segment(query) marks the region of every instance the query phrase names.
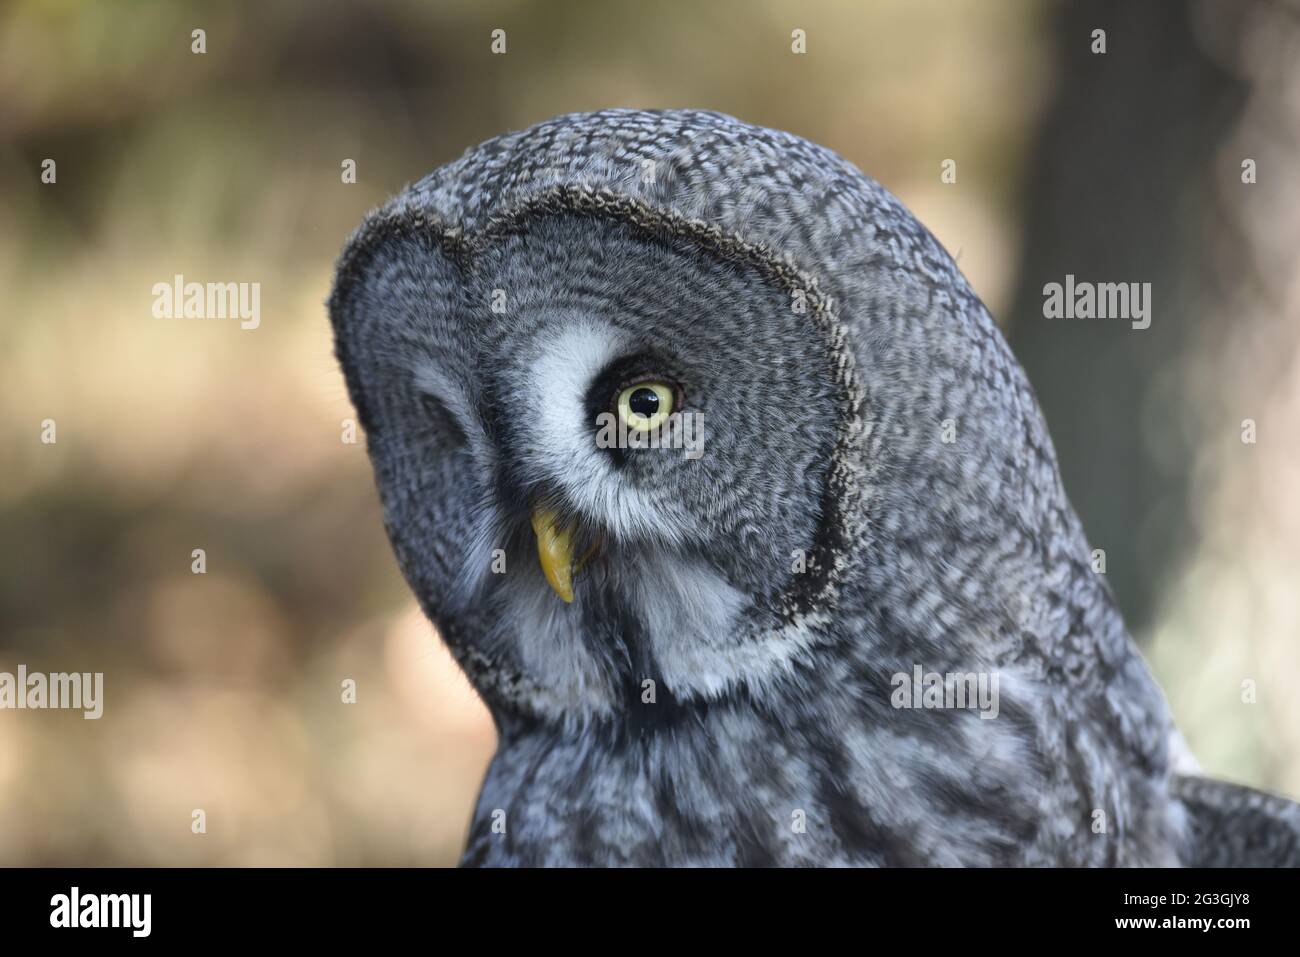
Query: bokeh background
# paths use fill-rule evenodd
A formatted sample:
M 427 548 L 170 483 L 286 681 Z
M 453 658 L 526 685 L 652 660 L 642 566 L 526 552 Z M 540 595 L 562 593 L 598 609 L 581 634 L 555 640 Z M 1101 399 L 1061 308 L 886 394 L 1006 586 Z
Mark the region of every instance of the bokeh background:
M 412 603 L 385 542 L 363 444 L 341 441 L 349 410 L 324 311 L 335 254 L 367 208 L 481 140 L 564 112 L 609 107 L 706 107 L 792 131 L 838 150 L 901 197 L 953 253 L 1002 325 L 1040 394 L 1071 495 L 1193 750 L 1207 771 L 1300 797 L 1300 187 L 1300 10 L 1286 2 L 1070 2 L 907 0 L 849 3 L 195 2 L 188 0 L 0 2 L 0 671 L 104 671 L 105 717 L 87 722 L 76 712 L 0 712 L 0 864 L 447 864 L 455 862 L 494 735 L 489 719 Z M 1041 288 L 1070 274 L 1097 281 L 1153 282 L 1152 327 L 1044 321 Z M 262 326 L 152 317 L 152 285 L 180 273 L 192 281 L 260 281 Z M 191 575 L 191 549 L 207 550 L 207 575 Z M 39 182 L 43 159 L 57 160 L 57 183 Z M 489 52 L 495 28 L 507 30 L 507 54 Z M 1257 161 L 1258 182 L 1241 183 L 1242 159 Z M 790 52 L 794 28 L 807 31 L 807 54 Z M 357 681 L 357 703 L 341 703 L 341 682 Z M 957 183 L 940 182 L 943 160 L 957 161 Z M 193 29 L 206 30 L 207 53 L 191 53 Z M 191 833 L 192 810 L 206 811 L 207 833 Z M 40 442 L 44 419 L 56 420 L 57 443 Z M 343 160 L 357 161 L 357 183 L 342 183 Z M 1240 441 L 1245 418 L 1256 420 L 1257 443 Z M 1090 52 L 1096 28 L 1106 30 L 1107 53 Z

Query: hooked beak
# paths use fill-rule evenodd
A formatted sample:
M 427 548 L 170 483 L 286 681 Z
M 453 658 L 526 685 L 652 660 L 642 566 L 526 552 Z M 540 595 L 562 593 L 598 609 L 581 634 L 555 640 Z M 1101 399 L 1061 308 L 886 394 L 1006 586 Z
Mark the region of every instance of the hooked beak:
M 539 562 L 549 584 L 566 603 L 571 603 L 574 597 L 572 587 L 573 563 L 573 530 L 571 526 L 557 527 L 555 513 L 545 508 L 533 511 L 531 521 L 537 540 Z
M 559 526 L 554 511 L 546 508 L 538 508 L 532 512 L 531 523 L 537 539 L 539 562 L 547 581 L 563 601 L 570 603 L 574 600 L 573 577 L 583 566 L 596 550 L 596 544 L 580 559 L 575 562 L 574 551 L 574 525 Z

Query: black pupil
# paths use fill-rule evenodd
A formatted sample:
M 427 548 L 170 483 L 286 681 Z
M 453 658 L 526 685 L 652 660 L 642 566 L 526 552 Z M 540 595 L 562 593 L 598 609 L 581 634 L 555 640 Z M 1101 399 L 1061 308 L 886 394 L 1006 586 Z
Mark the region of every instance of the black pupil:
M 660 397 L 653 389 L 641 387 L 634 390 L 628 400 L 628 405 L 631 412 L 647 419 L 652 417 L 659 411 Z

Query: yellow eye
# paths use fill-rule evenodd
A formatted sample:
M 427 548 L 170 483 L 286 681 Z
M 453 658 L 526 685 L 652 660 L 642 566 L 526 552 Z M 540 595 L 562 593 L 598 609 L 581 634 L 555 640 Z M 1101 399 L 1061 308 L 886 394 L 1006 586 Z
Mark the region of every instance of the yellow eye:
M 638 431 L 649 431 L 663 425 L 667 420 L 673 409 L 673 390 L 665 384 L 656 382 L 643 382 L 631 386 L 621 391 L 617 400 L 619 418 L 631 429 Z

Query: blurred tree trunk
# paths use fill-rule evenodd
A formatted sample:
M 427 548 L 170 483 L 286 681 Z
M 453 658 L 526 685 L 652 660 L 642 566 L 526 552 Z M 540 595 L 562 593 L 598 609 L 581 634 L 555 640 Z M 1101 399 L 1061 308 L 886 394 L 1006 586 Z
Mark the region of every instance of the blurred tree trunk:
M 1075 0 L 1062 4 L 1052 28 L 1057 49 L 1056 84 L 1030 157 L 1024 246 L 1011 314 L 1010 341 L 1035 387 L 1055 442 L 1067 491 L 1094 547 L 1106 549 L 1107 573 L 1132 630 L 1140 633 L 1151 620 L 1155 595 L 1192 544 L 1188 502 L 1193 435 L 1178 372 L 1204 325 L 1229 321 L 1206 290 L 1214 248 L 1206 239 L 1224 224 L 1215 206 L 1216 178 L 1239 176 L 1215 162 L 1245 103 L 1247 86 L 1207 51 L 1203 33 L 1218 30 L 1218 41 L 1229 45 L 1247 4 L 1093 2 Z M 1078 281 L 1151 283 L 1151 327 L 1141 331 L 1119 320 L 1045 319 L 1043 285 L 1064 281 L 1068 273 Z M 1106 53 L 1092 52 L 1096 29 L 1105 30 Z

